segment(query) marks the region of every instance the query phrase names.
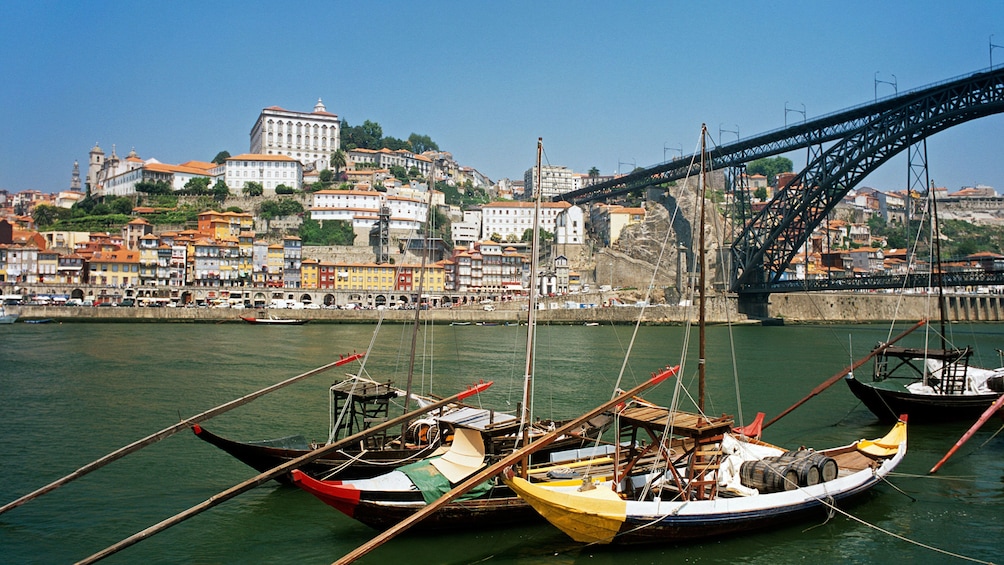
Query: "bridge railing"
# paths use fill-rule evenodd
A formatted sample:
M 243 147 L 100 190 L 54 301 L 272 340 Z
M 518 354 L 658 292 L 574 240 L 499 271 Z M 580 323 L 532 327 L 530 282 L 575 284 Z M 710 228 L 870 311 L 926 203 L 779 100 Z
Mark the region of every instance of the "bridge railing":
M 852 291 L 857 290 L 914 288 L 934 288 L 936 283 L 931 274 L 926 272 L 901 275 L 884 275 L 822 279 L 786 280 L 770 284 L 754 284 L 746 285 L 739 289 L 739 294 L 764 294 L 837 290 Z M 946 288 L 956 287 L 991 286 L 1004 285 L 1004 270 L 993 270 L 974 269 L 970 270 L 946 272 L 941 275 L 941 285 Z

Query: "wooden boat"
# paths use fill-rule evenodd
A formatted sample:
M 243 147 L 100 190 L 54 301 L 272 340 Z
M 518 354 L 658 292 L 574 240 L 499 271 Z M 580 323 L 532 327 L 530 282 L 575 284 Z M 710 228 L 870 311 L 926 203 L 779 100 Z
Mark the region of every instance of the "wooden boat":
M 513 421 L 513 416 L 456 403 L 439 409 L 412 423 L 402 436 L 375 434 L 366 438 L 365 444 L 340 450 L 330 456 L 316 460 L 301 468 L 304 472 L 314 477 L 347 479 L 368 478 L 432 454 L 452 432 L 452 427 L 458 423 L 475 426 Z M 404 395 L 405 391 L 388 384 L 353 376 L 334 384 L 330 389 L 331 420 L 335 423 L 328 437 L 328 444 L 370 428 L 371 422 L 388 420 L 391 401 Z M 307 441 L 301 434 L 274 439 L 240 442 L 214 434 L 197 423 L 192 428 L 197 437 L 215 446 L 260 472 L 265 472 L 325 445 Z M 415 397 L 420 406 L 432 404 L 431 398 Z M 276 480 L 289 484 L 289 475 L 283 475 Z
M 940 316 L 940 347 L 889 347 L 875 355 L 873 374 L 871 381 L 862 381 L 850 373 L 845 379 L 852 393 L 882 421 L 894 421 L 899 414 L 909 414 L 911 422 L 940 422 L 976 419 L 1004 393 L 1004 368 L 988 369 L 970 366 L 970 361 L 973 351 L 968 347 L 960 348 L 948 346 L 946 335 L 945 299 L 941 282 L 940 237 L 938 233 L 937 204 L 934 190 L 929 190 L 932 241 L 935 257 L 932 269 L 938 291 L 938 305 Z
M 469 326 L 473 323 L 468 321 L 466 322 L 461 322 L 455 321 L 450 323 L 451 326 Z
M 279 318 L 269 314 L 267 315 L 262 312 L 255 316 L 241 316 L 240 319 L 247 323 L 257 325 L 301 325 L 305 324 L 310 320 L 306 319 L 297 319 Z
M 791 452 L 729 431 L 731 421 L 660 409 L 635 407 L 627 410 L 620 417 L 645 430 L 669 423 L 682 435 L 674 439 L 673 464 L 662 470 L 631 475 L 621 480 L 587 479 L 571 486 L 529 482 L 509 473 L 505 481 L 541 515 L 579 543 L 667 543 L 737 534 L 809 516 L 824 517 L 832 505 L 867 491 L 895 469 L 906 453 L 906 422 L 898 422 L 885 437 L 871 441 L 861 440 L 845 446 L 821 451 Z
M 46 324 L 55 322 L 50 318 L 43 318 L 41 319 L 36 319 L 24 320 L 24 323 L 31 324 Z
M 613 442 L 619 451 L 628 439 L 647 435 L 653 441 L 642 449 L 627 441 L 628 462 L 609 475 L 597 475 L 588 468 L 582 470 L 575 484 L 532 483 L 509 470 L 504 474 L 505 482 L 550 522 L 579 543 L 668 543 L 734 534 L 766 527 L 817 512 L 821 518 L 838 502 L 867 491 L 895 469 L 906 453 L 906 420 L 898 422 L 887 435 L 875 441 L 857 441 L 841 447 L 820 451 L 803 449 L 791 451 L 760 441 L 762 414 L 749 426 L 737 429 L 731 416 L 712 417 L 704 413 L 705 363 L 705 268 L 699 270 L 699 347 L 697 412 L 657 406 L 635 399 L 618 413 L 617 435 Z M 702 127 L 699 247 L 700 265 L 704 263 L 704 207 L 706 187 L 705 146 L 706 128 Z M 660 464 L 644 464 L 643 457 L 657 455 Z M 679 389 L 673 398 L 686 396 Z M 619 453 L 613 460 L 622 461 Z
M 362 523 L 377 529 L 388 529 L 434 501 L 454 485 L 484 467 L 487 453 L 482 432 L 465 428 L 458 428 L 453 442 L 445 453 L 411 463 L 370 479 L 352 480 L 317 480 L 298 470 L 292 472 L 292 482 L 325 503 Z M 539 519 L 536 513 L 506 485 L 500 481 L 489 479 L 459 499 L 448 504 L 420 523 L 419 528 L 425 530 L 450 530 L 513 525 Z M 591 433 L 583 436 L 567 436 L 533 455 L 530 460 L 543 473 L 581 464 L 582 449 L 599 456 L 598 461 L 609 461 L 609 457 L 603 457 L 603 451 L 589 450 L 594 443 Z M 494 459 L 511 452 L 516 438 L 510 433 L 507 439 L 496 444 Z M 462 464 L 450 463 L 450 455 L 459 449 L 464 454 L 454 459 Z M 533 435 L 544 435 L 553 425 L 539 427 Z M 597 434 L 602 428 L 593 428 Z

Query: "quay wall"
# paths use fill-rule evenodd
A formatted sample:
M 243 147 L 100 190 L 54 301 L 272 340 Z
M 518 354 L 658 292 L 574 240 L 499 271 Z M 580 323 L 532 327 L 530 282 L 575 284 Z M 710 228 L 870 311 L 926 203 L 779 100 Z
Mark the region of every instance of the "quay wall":
M 769 316 L 790 323 L 865 323 L 901 320 L 938 319 L 936 295 L 916 295 L 855 293 L 771 294 L 767 307 Z M 241 316 L 254 316 L 259 310 L 252 309 L 206 308 L 79 307 L 19 305 L 6 307 L 8 312 L 20 314 L 23 320 L 50 318 L 59 321 L 102 321 L 239 323 Z M 653 305 L 643 309 L 636 306 L 584 308 L 563 308 L 564 302 L 552 299 L 543 301 L 545 309 L 537 311 L 539 323 L 580 325 L 591 322 L 606 324 L 632 324 L 642 315 L 645 324 L 682 324 L 697 315 L 694 309 L 676 305 Z M 479 305 L 458 306 L 451 308 L 435 308 L 422 312 L 422 319 L 441 324 L 457 322 L 506 323 L 526 322 L 527 314 L 520 303 L 495 303 L 495 311 L 486 311 Z M 307 319 L 321 323 L 372 323 L 381 317 L 389 323 L 411 323 L 415 317 L 415 310 L 299 310 L 270 310 L 275 317 Z M 1004 322 L 1004 294 L 951 294 L 946 296 L 947 316 L 950 321 Z M 760 323 L 738 313 L 736 297 L 719 295 L 708 298 L 707 319 L 709 323 Z
M 786 322 L 815 323 L 835 322 L 844 323 L 860 323 L 904 320 L 935 319 L 939 318 L 937 294 L 863 293 L 823 293 L 791 293 L 770 295 L 768 310 L 770 317 L 781 318 Z M 1004 321 L 1004 294 L 946 293 L 946 316 L 949 321 L 999 322 Z

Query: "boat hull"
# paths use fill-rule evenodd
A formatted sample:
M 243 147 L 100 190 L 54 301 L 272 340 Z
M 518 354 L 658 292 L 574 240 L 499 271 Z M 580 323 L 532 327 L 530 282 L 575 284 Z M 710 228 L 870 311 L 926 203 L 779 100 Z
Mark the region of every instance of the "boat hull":
M 400 491 L 384 491 L 360 490 L 343 484 L 339 481 L 318 481 L 294 471 L 292 476 L 294 483 L 325 503 L 352 518 L 366 525 L 379 530 L 389 529 L 426 506 L 422 493 L 416 490 Z M 424 531 L 472 529 L 486 526 L 499 527 L 540 520 L 540 516 L 524 501 L 505 485 L 492 486 L 486 495 L 474 499 L 454 501 L 446 505 L 416 525 L 414 529 Z
M 396 466 L 410 462 L 416 458 L 425 456 L 435 450 L 436 446 L 422 448 L 408 449 L 389 449 L 360 452 L 347 450 L 338 452 L 332 456 L 318 459 L 300 468 L 312 477 L 337 477 L 341 479 L 365 479 L 384 473 Z M 192 429 L 199 438 L 219 448 L 249 466 L 260 472 L 265 472 L 298 457 L 308 454 L 311 450 L 306 446 L 302 449 L 282 448 L 255 443 L 239 442 L 222 437 L 212 433 L 197 424 Z M 289 474 L 283 474 L 275 479 L 281 483 L 292 484 Z
M 254 325 L 301 325 L 305 324 L 310 320 L 302 319 L 288 319 L 266 318 L 244 317 L 240 318 L 245 322 Z
M 882 421 L 888 423 L 896 422 L 899 414 L 907 414 L 913 423 L 956 421 L 971 421 L 976 419 L 1001 396 L 997 393 L 956 395 L 914 394 L 904 387 L 897 389 L 884 387 L 858 380 L 852 374 L 844 378 L 852 393 L 874 414 Z

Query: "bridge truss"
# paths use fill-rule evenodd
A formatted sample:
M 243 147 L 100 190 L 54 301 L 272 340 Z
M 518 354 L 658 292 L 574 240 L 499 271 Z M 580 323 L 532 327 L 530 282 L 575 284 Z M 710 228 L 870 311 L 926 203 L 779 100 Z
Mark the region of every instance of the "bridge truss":
M 759 293 L 772 286 L 787 287 L 781 282 L 785 271 L 806 239 L 843 197 L 870 173 L 897 154 L 932 135 L 956 125 L 1004 111 L 1004 67 L 945 81 L 715 148 L 710 156 L 711 169 L 731 169 L 730 177 L 738 178 L 745 162 L 807 148 L 810 163 L 756 215 L 748 219 L 737 232 L 732 245 L 733 273 L 731 287 L 733 291 Z M 579 204 L 608 198 L 697 174 L 700 163 L 692 156 L 686 156 L 615 179 L 567 193 L 557 198 Z

